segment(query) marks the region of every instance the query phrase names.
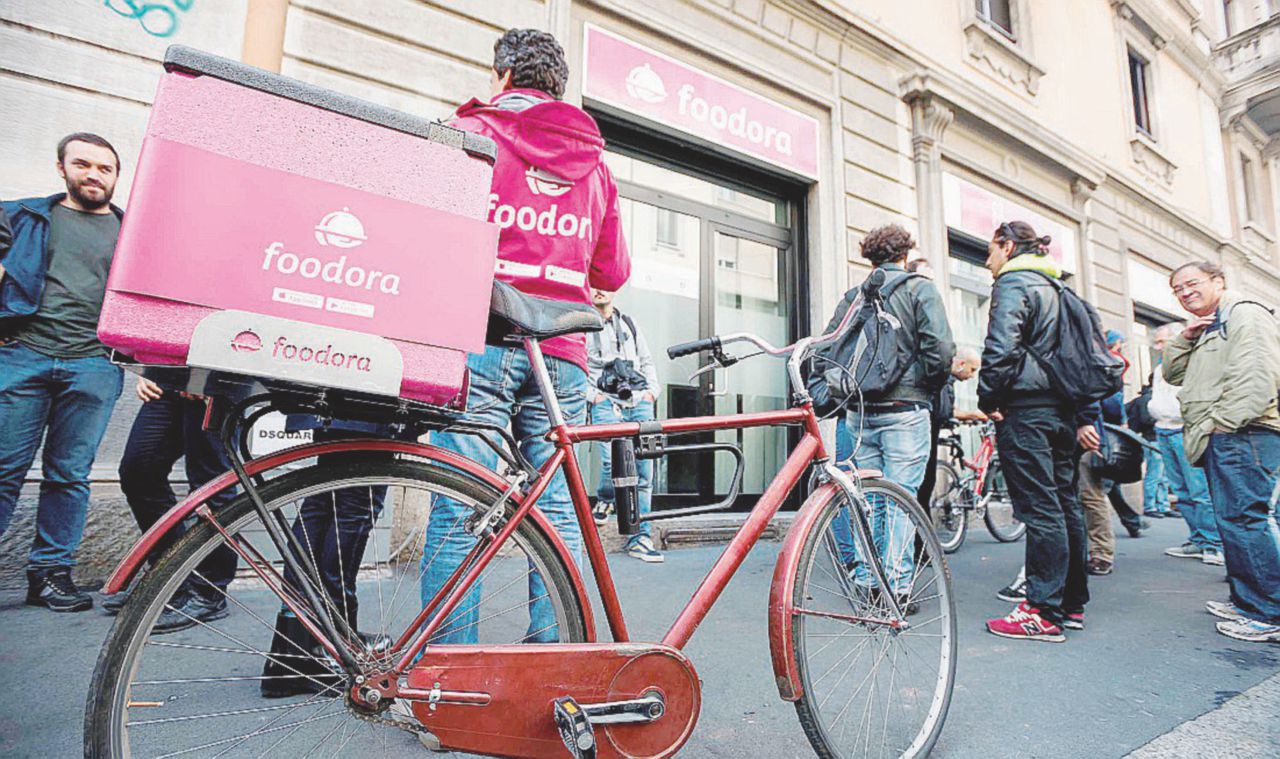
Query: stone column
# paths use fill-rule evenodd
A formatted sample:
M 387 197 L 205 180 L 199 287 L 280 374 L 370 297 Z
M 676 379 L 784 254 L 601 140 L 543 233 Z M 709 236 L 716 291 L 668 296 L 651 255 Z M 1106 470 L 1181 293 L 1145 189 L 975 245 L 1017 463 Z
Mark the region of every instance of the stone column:
M 954 112 L 936 97 L 923 89 L 913 88 L 908 90 L 904 98 L 910 104 L 912 119 L 912 145 L 916 184 L 920 246 L 936 273 L 936 285 L 945 298 L 949 302 L 949 257 L 942 181 L 941 144 L 944 133 L 954 118 Z
M 288 0 L 248 0 L 246 10 L 245 31 L 242 52 L 242 62 L 277 73 L 281 70 L 286 22 L 289 4 Z

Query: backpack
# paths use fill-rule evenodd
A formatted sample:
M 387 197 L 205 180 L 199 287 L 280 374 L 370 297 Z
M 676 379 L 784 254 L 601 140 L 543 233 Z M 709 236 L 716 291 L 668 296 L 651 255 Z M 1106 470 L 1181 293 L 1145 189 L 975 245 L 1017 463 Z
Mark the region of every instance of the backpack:
M 893 292 L 911 279 L 926 279 L 922 274 L 907 273 L 886 283 L 883 270 L 877 270 L 860 286 L 861 302 L 844 335 L 823 354 L 826 360 L 817 367 L 830 398 L 837 403 L 860 395 L 864 399 L 874 400 L 892 390 L 903 377 L 915 356 L 915 349 L 905 354 L 898 348 L 897 333 L 902 327 L 901 321 L 886 310 L 885 305 Z
M 1151 400 L 1153 389 L 1152 383 L 1148 383 L 1142 389 L 1139 395 L 1125 405 L 1125 413 L 1130 429 L 1148 439 L 1154 438 L 1155 422 L 1148 409 L 1148 404 Z
M 1036 272 L 1052 283 L 1059 295 L 1059 310 L 1055 347 L 1050 353 L 1044 355 L 1028 345 L 1028 352 L 1046 373 L 1054 390 L 1079 407 L 1112 396 L 1123 389 L 1124 360 L 1108 351 L 1098 312 L 1062 282 L 1042 272 Z

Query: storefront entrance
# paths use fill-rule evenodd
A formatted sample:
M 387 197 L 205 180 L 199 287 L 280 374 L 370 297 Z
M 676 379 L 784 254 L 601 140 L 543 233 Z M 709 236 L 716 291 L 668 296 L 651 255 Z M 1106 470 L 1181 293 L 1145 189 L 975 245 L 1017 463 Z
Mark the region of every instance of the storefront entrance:
M 624 232 L 632 257 L 632 278 L 616 299 L 617 307 L 632 318 L 650 348 L 661 385 L 656 411 L 659 418 L 774 410 L 787 406 L 784 366 L 776 360 L 762 359 L 692 378 L 702 364 L 697 356 L 671 361 L 664 352 L 669 345 L 711 335 L 749 330 L 780 346 L 794 340 L 806 311 L 793 227 L 796 211 L 794 201 L 754 190 L 633 151 L 610 148 L 605 158 L 619 185 Z M 676 455 L 656 462 L 654 509 L 713 502 L 728 493 L 734 469 L 732 458 L 724 453 Z M 757 429 L 716 433 L 714 440 L 739 446 L 746 459 L 746 473 L 736 508 L 749 508 L 780 467 L 789 449 L 787 430 Z M 586 477 L 590 488 L 598 481 L 598 452 L 592 452 Z

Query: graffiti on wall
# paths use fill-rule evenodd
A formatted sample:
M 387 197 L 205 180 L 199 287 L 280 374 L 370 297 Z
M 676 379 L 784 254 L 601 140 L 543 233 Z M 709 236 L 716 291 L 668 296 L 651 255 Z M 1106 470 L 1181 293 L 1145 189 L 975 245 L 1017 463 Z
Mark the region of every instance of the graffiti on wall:
M 112 11 L 125 18 L 137 20 L 142 29 L 147 33 L 157 38 L 168 38 L 174 35 L 180 27 L 181 15 L 189 11 L 196 0 L 167 0 L 160 2 L 148 2 L 144 0 L 104 0 L 103 4 Z

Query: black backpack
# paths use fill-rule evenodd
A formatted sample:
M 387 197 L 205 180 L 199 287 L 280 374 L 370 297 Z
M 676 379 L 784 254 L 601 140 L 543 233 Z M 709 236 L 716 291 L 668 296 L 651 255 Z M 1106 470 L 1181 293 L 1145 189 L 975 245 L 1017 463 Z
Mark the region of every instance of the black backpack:
M 1110 396 L 1123 389 L 1124 361 L 1108 350 L 1099 315 L 1094 308 L 1058 279 L 1041 272 L 1036 272 L 1052 283 L 1059 294 L 1059 310 L 1055 348 L 1045 356 L 1028 345 L 1028 352 L 1038 363 L 1048 376 L 1053 387 L 1060 395 L 1080 407 Z
M 1155 421 L 1147 408 L 1152 396 L 1152 384 L 1148 383 L 1142 389 L 1139 394 L 1125 405 L 1125 415 L 1129 429 L 1130 429 L 1148 439 L 1154 438 Z
M 825 361 L 819 361 L 816 367 L 831 400 L 838 403 L 860 395 L 865 400 L 874 400 L 892 390 L 903 377 L 915 356 L 915 352 L 904 353 L 899 350 L 896 332 L 903 327 L 900 320 L 887 311 L 885 305 L 894 291 L 911 279 L 925 279 L 921 274 L 906 273 L 886 283 L 884 270 L 876 270 L 860 285 L 861 302 L 844 335 L 823 354 Z

